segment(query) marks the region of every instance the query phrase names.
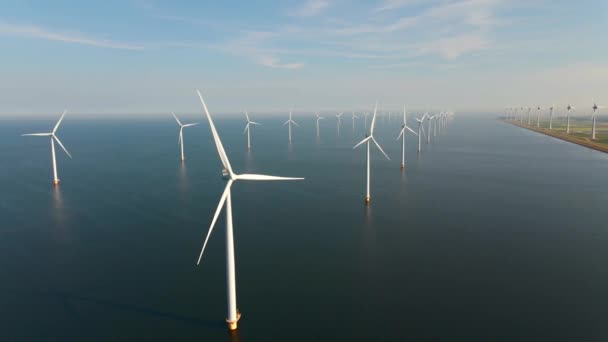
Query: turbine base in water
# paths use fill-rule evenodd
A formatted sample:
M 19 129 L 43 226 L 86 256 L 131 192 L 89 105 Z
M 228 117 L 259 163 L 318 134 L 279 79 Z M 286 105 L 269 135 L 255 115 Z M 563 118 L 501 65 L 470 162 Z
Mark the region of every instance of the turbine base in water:
M 371 198 L 369 196 L 365 196 L 365 204 L 369 204 L 371 202 Z
M 230 331 L 234 331 L 237 330 L 238 326 L 238 324 L 237 324 L 241 317 L 241 313 L 237 310 L 237 316 L 236 320 L 232 321 L 226 319 L 226 321 L 228 328 Z
M 53 184 L 56 185 L 60 184 L 59 183 L 59 180 L 57 179 L 58 180 L 53 180 Z
M 401 170 L 404 170 L 405 168 L 405 164 L 401 164 Z

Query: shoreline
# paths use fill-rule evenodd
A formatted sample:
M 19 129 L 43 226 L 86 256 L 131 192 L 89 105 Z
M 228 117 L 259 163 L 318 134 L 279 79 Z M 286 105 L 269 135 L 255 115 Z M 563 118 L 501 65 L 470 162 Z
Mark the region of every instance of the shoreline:
M 584 138 L 582 138 L 568 134 L 549 130 L 545 128 L 540 128 L 528 126 L 527 124 L 523 124 L 519 122 L 511 120 L 498 119 L 506 123 L 512 124 L 516 126 L 549 136 L 566 141 L 598 151 L 608 153 L 608 145 L 597 143 Z

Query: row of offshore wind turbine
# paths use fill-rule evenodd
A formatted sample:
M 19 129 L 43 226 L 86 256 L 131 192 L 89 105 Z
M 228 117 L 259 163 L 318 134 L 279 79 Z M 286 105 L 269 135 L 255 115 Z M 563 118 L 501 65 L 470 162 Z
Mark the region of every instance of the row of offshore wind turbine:
M 522 125 L 526 125 L 531 127 L 536 126 L 536 128 L 545 128 L 551 131 L 554 130 L 553 121 L 560 118 L 555 116 L 556 111 L 561 110 L 565 113 L 562 117 L 565 121 L 565 134 L 571 134 L 571 119 L 573 116 L 573 110 L 577 108 L 569 104 L 562 107 L 551 105 L 544 108 L 540 106 L 532 107 L 509 107 L 505 108 L 504 116 L 506 120 L 511 121 L 518 122 Z M 606 107 L 598 105 L 596 101 L 592 98 L 591 115 L 590 117 L 591 121 L 590 139 L 597 140 L 597 120 L 598 110 Z M 546 127 L 541 127 L 541 119 L 543 110 L 546 110 L 548 117 Z M 536 124 L 531 123 L 533 119 L 531 113 L 533 109 L 536 111 Z
M 200 264 L 209 241 L 220 214 L 224 209 L 226 226 L 226 241 L 227 309 L 226 322 L 230 331 L 237 329 L 241 314 L 237 307 L 236 276 L 236 267 L 232 210 L 232 196 L 231 189 L 233 184 L 238 181 L 281 181 L 304 180 L 300 177 L 286 177 L 258 174 L 237 174 L 232 168 L 227 154 L 215 125 L 211 114 L 201 93 L 197 90 L 196 92 L 200 101 L 204 114 L 207 119 L 218 155 L 222 166 L 222 179 L 227 182 L 214 213 L 207 233 L 204 239 L 196 264 Z M 427 143 L 430 143 L 431 129 L 439 130 L 447 124 L 448 112 L 443 112 L 433 115 L 426 113 L 420 118 L 416 119 L 419 125 L 417 133 L 407 125 L 407 112 L 404 105 L 403 114 L 403 120 L 397 140 L 401 139 L 401 170 L 405 169 L 405 137 L 408 132 L 419 136 L 419 152 L 421 131 L 424 132 L 423 121 L 428 119 Z M 374 133 L 378 110 L 378 105 L 376 101 L 369 130 L 365 124 L 365 138 L 355 145 L 353 150 L 362 144 L 366 144 L 366 163 L 367 177 L 365 203 L 369 204 L 371 200 L 370 183 L 370 146 L 372 142 L 386 158 L 390 159 L 375 138 Z M 52 132 L 25 134 L 31 136 L 43 136 L 50 137 L 53 164 L 54 184 L 58 184 L 59 180 L 57 176 L 54 144 L 56 141 L 71 159 L 71 156 L 56 135 L 58 129 L 66 114 L 64 111 Z M 171 113 L 179 127 L 178 143 L 180 144 L 180 152 L 181 160 L 184 161 L 184 128 L 200 124 L 196 122 L 183 124 L 175 114 Z M 247 133 L 247 149 L 251 147 L 250 135 L 252 126 L 260 124 L 250 119 L 249 114 L 245 109 L 245 115 L 247 122 L 243 133 Z M 289 118 L 283 125 L 288 125 L 289 135 L 289 140 L 291 143 L 291 124 L 298 126 L 292 117 L 292 111 L 289 111 Z M 319 121 L 325 119 L 316 112 L 316 135 L 320 135 Z M 339 134 L 342 113 L 336 115 L 337 121 L 337 134 Z M 354 131 L 354 123 L 357 117 L 353 111 L 352 118 Z M 363 114 L 364 118 L 367 121 L 367 114 Z

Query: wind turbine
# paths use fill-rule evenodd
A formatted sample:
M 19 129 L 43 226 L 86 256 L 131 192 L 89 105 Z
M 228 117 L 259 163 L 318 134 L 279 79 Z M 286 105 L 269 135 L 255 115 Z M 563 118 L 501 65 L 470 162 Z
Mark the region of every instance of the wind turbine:
M 68 110 L 65 110 L 59 120 L 54 127 L 52 132 L 48 133 L 40 133 L 22 134 L 22 136 L 41 136 L 50 137 L 53 172 L 53 184 L 58 186 L 59 180 L 57 174 L 56 159 L 54 142 L 56 141 L 69 157 L 72 158 L 70 154 L 55 134 Z
M 567 123 L 566 134 L 569 134 L 570 132 L 570 118 L 571 110 L 575 108 L 570 105 L 569 103 L 567 107 L 566 106 L 567 112 Z
M 319 116 L 318 112 L 315 112 L 316 118 L 317 118 L 316 120 L 317 136 L 318 138 L 319 136 L 319 120 L 326 119 L 323 117 Z
M 434 115 L 432 116 L 427 115 L 428 125 L 428 134 L 426 134 L 427 136 L 427 144 L 430 144 L 431 128 L 431 122 L 435 117 Z
M 423 122 L 428 113 L 424 113 L 424 114 L 420 119 L 416 118 L 416 120 L 418 123 L 418 153 L 422 152 L 421 151 L 421 137 L 424 132 Z
M 550 111 L 549 116 L 549 130 L 552 130 L 552 123 L 553 115 L 554 105 L 551 105 L 549 108 Z
M 180 143 L 181 151 L 181 161 L 185 160 L 184 156 L 183 137 L 183 129 L 186 127 L 197 125 L 199 123 L 182 124 L 175 114 L 172 111 L 171 113 L 180 127 L 178 141 L 179 145 Z
M 374 138 L 373 134 L 375 123 L 376 116 L 377 112 L 377 101 L 376 103 L 373 116 L 369 132 L 364 139 L 354 146 L 353 150 L 362 144 L 366 143 L 367 155 L 366 159 L 367 167 L 367 177 L 366 190 L 365 203 L 369 204 L 371 200 L 370 193 L 370 141 L 373 141 L 378 148 L 387 159 L 390 160 L 388 156 L 382 149 Z
M 601 109 L 605 107 L 601 106 L 598 106 L 595 101 L 596 100 L 591 100 L 593 101 L 593 105 L 592 124 L 592 139 L 596 139 L 596 113 L 598 109 Z
M 528 109 L 527 116 L 528 126 L 529 126 L 531 122 L 530 121 L 531 117 L 530 119 L 530 113 L 532 108 L 530 107 L 526 108 Z
M 537 128 L 540 128 L 540 118 L 541 108 L 539 105 L 537 108 Z
M 206 105 L 200 92 L 197 90 L 201 102 L 207 117 L 217 150 L 223 166 L 222 174 L 227 183 L 216 210 L 197 261 L 197 265 L 200 264 L 206 246 L 220 212 L 225 204 L 226 210 L 226 256 L 227 278 L 227 316 L 226 320 L 229 330 L 237 330 L 237 323 L 241 316 L 240 312 L 237 309 L 236 298 L 235 260 L 234 249 L 232 216 L 231 195 L 231 187 L 234 182 L 239 180 L 260 181 L 301 180 L 304 178 L 281 177 L 255 174 L 235 174 L 232 169 L 230 163 Z
M 401 170 L 405 169 L 405 131 L 406 129 L 413 133 L 413 134 L 418 135 L 418 134 L 409 127 L 407 125 L 406 109 L 404 105 L 403 120 L 402 129 L 398 137 L 397 136 L 397 141 L 401 136 L 402 140 L 402 155 Z
M 353 134 L 355 131 L 355 120 L 357 117 L 354 112 L 353 110 L 352 115 L 352 122 Z
M 289 138 L 289 143 L 291 143 L 291 124 L 293 124 L 297 126 L 299 126 L 296 122 L 292 120 L 292 110 L 290 110 L 289 115 L 289 120 L 286 121 L 283 126 L 288 125 Z
M 337 120 L 337 134 L 339 137 L 340 133 L 341 119 L 341 117 L 344 113 L 342 112 L 338 114 L 336 114 Z
M 246 131 L 247 135 L 247 149 L 250 150 L 250 130 L 251 125 L 261 125 L 260 123 L 254 122 L 250 120 L 247 110 L 245 110 L 245 114 L 247 122 L 246 126 L 244 130 L 244 134 Z

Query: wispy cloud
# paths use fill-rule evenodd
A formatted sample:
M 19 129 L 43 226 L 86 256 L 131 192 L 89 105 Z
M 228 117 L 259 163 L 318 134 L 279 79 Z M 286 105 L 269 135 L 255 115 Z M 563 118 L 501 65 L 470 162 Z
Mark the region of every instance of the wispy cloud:
M 97 39 L 84 36 L 79 33 L 56 32 L 40 27 L 0 23 L 0 34 L 23 37 L 40 39 L 92 46 L 97 47 L 114 49 L 137 50 L 143 50 L 144 46 L 117 42 L 109 40 Z
M 307 0 L 303 5 L 297 8 L 290 11 L 290 15 L 300 17 L 308 17 L 315 16 L 319 14 L 328 8 L 330 4 L 328 0 Z
M 262 56 L 258 58 L 261 65 L 273 68 L 286 69 L 292 70 L 297 69 L 299 69 L 304 67 L 304 63 L 299 62 L 295 63 L 281 63 L 279 59 L 273 56 Z
M 374 8 L 374 12 L 380 12 L 384 11 L 397 9 L 403 7 L 420 3 L 424 2 L 426 0 L 385 0 L 383 4 L 379 7 L 375 9 Z
M 429 43 L 421 44 L 418 49 L 418 53 L 423 54 L 438 54 L 446 59 L 451 60 L 455 59 L 464 54 L 477 51 L 482 50 L 488 47 L 490 43 L 486 37 L 479 33 L 472 33 L 470 34 L 464 34 L 440 39 Z

